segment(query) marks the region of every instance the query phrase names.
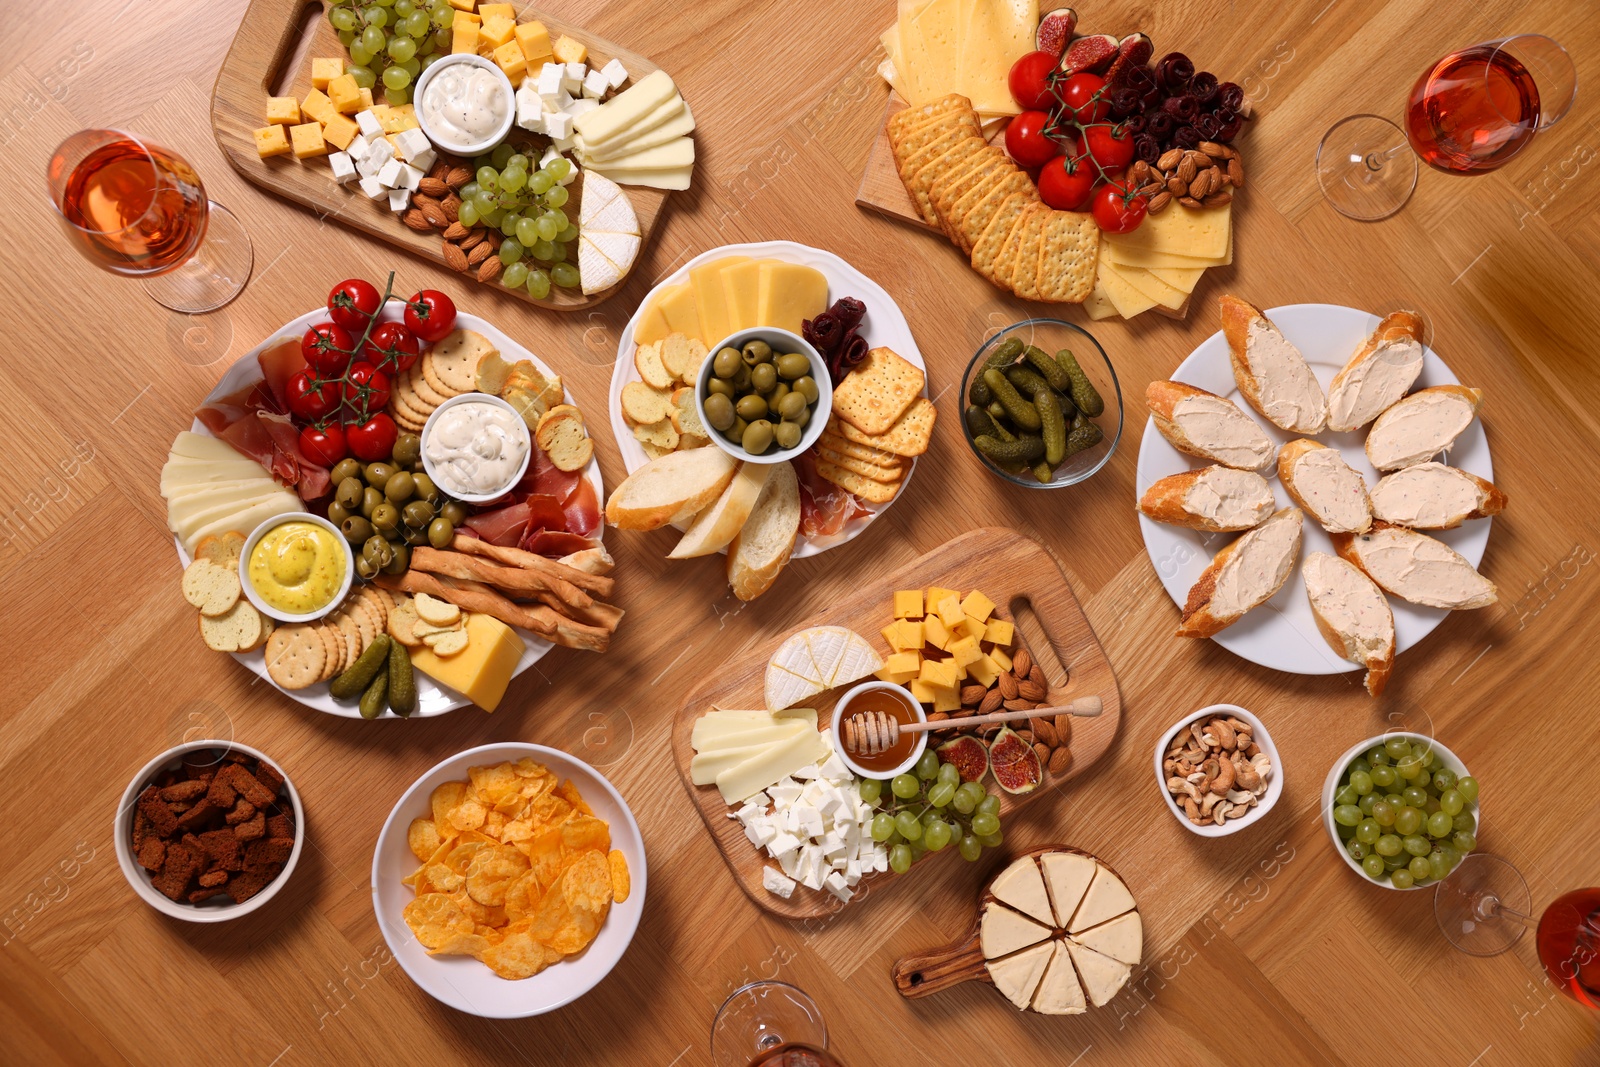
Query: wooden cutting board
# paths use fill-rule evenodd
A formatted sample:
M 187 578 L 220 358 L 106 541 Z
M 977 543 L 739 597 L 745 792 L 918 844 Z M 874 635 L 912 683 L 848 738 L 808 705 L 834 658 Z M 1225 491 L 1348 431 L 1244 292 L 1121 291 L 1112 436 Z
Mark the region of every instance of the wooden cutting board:
M 842 625 L 858 631 L 883 653 L 880 630 L 891 621 L 893 591 L 938 585 L 960 590 L 981 589 L 997 603 L 996 614 L 1018 621 L 1019 638 L 1037 658 L 1045 636 L 1065 674 L 1044 655 L 1041 663 L 1050 682 L 1048 700 L 1055 705 L 1076 697 L 1099 695 L 1105 708 L 1099 717 L 1073 719 L 1070 767 L 1063 776 L 1048 775 L 1033 792 L 1014 796 L 1001 793 L 1004 816 L 1088 770 L 1111 747 L 1121 719 L 1120 693 L 1112 667 L 1061 570 L 1040 544 L 1021 534 L 1005 528 L 979 528 L 957 537 L 889 575 L 863 581 L 853 596 L 795 626 L 795 630 L 824 625 Z M 763 889 L 761 877 L 768 860 L 747 838 L 715 786 L 695 786 L 690 777 L 692 725 L 709 708 L 759 708 L 764 706 L 764 676 L 769 658 L 781 639 L 757 638 L 738 650 L 718 671 L 686 696 L 675 715 L 671 739 L 674 761 L 682 781 L 741 889 L 760 907 L 782 917 L 801 919 L 830 914 L 845 906 L 827 892 L 815 892 L 798 885 L 788 901 Z M 953 846 L 925 857 L 906 875 L 868 874 L 860 884 L 896 877 L 914 878 L 923 865 L 947 861 L 956 851 Z M 818 729 L 826 729 L 842 687 L 818 697 Z M 1030 633 L 1033 618 L 1046 633 Z
M 308 20 L 306 0 L 252 0 L 219 72 L 212 94 L 212 124 L 216 141 L 232 167 L 251 182 L 350 227 L 442 265 L 442 237 L 410 230 L 388 211 L 386 201 L 370 201 L 355 187 L 336 184 L 325 159 L 298 160 L 292 154 L 263 160 L 256 152 L 252 131 L 266 125 L 265 108 L 273 86 L 285 85 L 284 93 L 303 100 L 310 87 L 310 57 L 348 57 L 321 7 L 315 4 Z M 561 19 L 531 9 L 521 12 L 521 21 L 539 19 L 556 35 L 569 34 L 589 47 L 591 65 L 602 65 L 611 58 L 620 58 L 634 82 L 659 68 L 651 61 Z M 492 281 L 487 283 L 539 306 L 572 312 L 600 304 L 622 285 L 586 296 L 579 291 L 553 288 L 547 298 L 535 301 L 525 289 L 509 290 Z M 651 234 L 668 195 L 664 191 L 630 185 L 626 190 L 637 216 L 643 243 Z M 569 214 L 576 219 L 581 197 L 582 178 L 570 186 Z M 522 137 L 541 148 L 549 141 L 513 128 L 512 140 Z M 290 80 L 282 80 L 288 66 L 302 56 Z M 302 48 L 302 34 L 310 36 L 309 49 Z

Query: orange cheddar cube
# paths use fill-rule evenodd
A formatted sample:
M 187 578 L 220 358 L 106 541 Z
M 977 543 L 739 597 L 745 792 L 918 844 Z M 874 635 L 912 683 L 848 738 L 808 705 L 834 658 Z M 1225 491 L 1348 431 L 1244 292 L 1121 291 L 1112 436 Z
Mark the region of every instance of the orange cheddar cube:
M 343 60 L 336 58 L 313 58 L 311 82 L 314 88 L 325 91 L 332 80 L 344 74 Z
M 301 120 L 301 113 L 298 101 L 292 97 L 269 97 L 265 116 L 269 123 L 289 125 L 299 124 Z
M 924 616 L 923 597 L 922 590 L 917 589 L 911 590 L 899 590 L 894 593 L 893 615 L 896 619 L 920 619 Z
M 962 667 L 966 667 L 982 658 L 983 654 L 977 641 L 968 635 L 950 643 L 948 650 L 955 662 Z
M 987 687 L 993 687 L 1001 670 L 989 655 L 983 655 L 977 661 L 968 665 L 967 670 L 970 677 L 975 681 Z
M 490 3 L 480 4 L 477 10 L 478 15 L 485 20 L 491 17 L 503 17 L 515 20 L 516 16 L 515 5 L 511 3 Z
M 361 106 L 360 88 L 351 74 L 341 74 L 330 81 L 326 89 L 327 94 L 336 111 L 343 114 L 350 114 L 359 110 Z
M 502 699 L 525 647 L 523 639 L 510 627 L 489 615 L 474 613 L 467 615 L 466 628 L 468 643 L 465 649 L 449 657 L 441 657 L 425 646 L 411 651 L 413 667 L 443 684 L 458 691 L 487 711 L 493 711 Z
M 974 589 L 961 603 L 962 610 L 965 614 L 982 622 L 986 621 L 992 613 L 995 607 L 994 602 L 980 591 Z
M 530 65 L 553 56 L 552 44 L 548 30 L 543 23 L 536 20 L 524 23 L 516 27 L 514 33 L 517 42 Z
M 930 614 L 923 619 L 921 624 L 924 632 L 925 643 L 942 650 L 947 648 L 951 636 L 941 620 L 937 615 Z
M 452 35 L 451 54 L 477 54 L 479 46 L 479 25 L 458 16 L 454 20 L 451 27 Z
M 283 125 L 273 124 L 253 131 L 253 135 L 258 154 L 263 159 L 283 155 L 291 152 L 291 145 Z
M 328 147 L 323 135 L 321 123 L 311 122 L 289 127 L 289 133 L 293 152 L 297 158 L 304 159 L 327 155 Z
M 319 89 L 314 88 L 309 92 L 301 103 L 300 109 L 304 118 L 321 123 L 328 121 L 338 110 L 327 95 Z
M 1009 647 L 1014 639 L 1014 624 L 1007 620 L 992 617 L 986 624 L 984 639 L 997 645 Z
M 347 149 L 359 132 L 359 128 L 356 122 L 345 114 L 339 114 L 332 117 L 323 127 L 323 135 L 326 140 L 341 150 Z
M 1000 671 L 1007 671 L 1011 669 L 1013 664 L 1011 656 L 1001 649 L 997 647 L 988 652 L 991 661 L 995 663 Z
M 485 15 L 479 31 L 479 52 L 487 50 L 491 53 L 512 40 L 515 32 L 515 20 L 502 16 L 491 16 Z
M 493 50 L 491 58 L 507 76 L 514 87 L 519 87 L 528 70 L 528 62 L 519 44 L 513 40 Z

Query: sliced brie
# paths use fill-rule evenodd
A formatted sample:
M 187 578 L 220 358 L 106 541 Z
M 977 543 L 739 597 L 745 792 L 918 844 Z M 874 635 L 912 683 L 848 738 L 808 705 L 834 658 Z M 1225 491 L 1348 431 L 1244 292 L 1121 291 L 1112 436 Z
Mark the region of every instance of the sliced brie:
M 1067 926 L 1093 879 L 1098 866 L 1092 858 L 1069 852 L 1050 852 L 1040 858 L 1055 917 L 1054 925 L 1063 928 Z
M 992 902 L 986 906 L 980 925 L 980 946 L 985 959 L 991 959 L 1006 955 L 1048 938 L 1051 932 L 1049 927 L 1041 925 L 998 903 Z
M 1019 1009 L 1027 1008 L 1054 953 L 1054 945 L 1045 944 L 1005 959 L 993 960 L 986 963 L 987 970 L 996 987 Z
M 1073 940 L 1102 954 L 1131 966 L 1139 964 L 1142 954 L 1142 921 L 1138 912 L 1133 910 L 1108 922 L 1073 935 Z
M 592 207 L 587 200 L 583 204 L 579 224 L 581 229 L 593 233 L 623 234 L 637 236 L 640 232 L 637 216 L 628 198 L 624 195 L 620 195 L 601 205 Z
M 998 900 L 1045 924 L 1053 924 L 1053 918 L 1044 880 L 1033 857 L 1025 856 L 1015 861 L 1000 874 L 990 886 L 990 890 Z
M 1067 927 L 1068 932 L 1074 934 L 1100 924 L 1135 908 L 1135 900 L 1121 880 L 1104 865 L 1097 864 L 1095 873 L 1082 902 Z
M 1113 998 L 1131 976 L 1131 967 L 1070 939 L 1065 942 L 1072 960 L 1094 1007 L 1102 1007 Z
M 582 292 L 587 295 L 607 290 L 622 280 L 622 273 L 598 248 L 585 233 L 580 232 L 578 243 L 578 265 Z
M 1072 1015 L 1084 1013 L 1087 1009 L 1084 993 L 1079 983 L 1068 951 L 1064 943 L 1059 941 L 1052 943 L 1053 954 L 1031 1003 L 1032 1010 L 1042 1014 L 1053 1015 Z

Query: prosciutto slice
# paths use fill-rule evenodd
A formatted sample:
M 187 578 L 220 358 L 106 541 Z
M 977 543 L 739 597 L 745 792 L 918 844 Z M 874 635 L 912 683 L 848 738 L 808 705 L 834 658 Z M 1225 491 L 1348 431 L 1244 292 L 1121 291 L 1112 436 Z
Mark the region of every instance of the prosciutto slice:
M 298 431 L 289 415 L 286 399 L 286 381 L 305 366 L 297 338 L 289 338 L 263 351 L 257 358 L 264 378 L 230 395 L 208 402 L 194 413 L 208 430 L 257 462 L 283 484 L 294 487 L 304 501 L 314 501 L 326 496 L 331 489 L 328 469 L 312 461 L 298 447 Z
M 817 473 L 815 453 L 808 451 L 792 460 L 798 478 L 801 502 L 800 534 L 808 537 L 831 536 L 840 532 L 846 524 L 856 518 L 872 514 L 854 495 L 824 479 Z
M 596 543 L 588 538 L 564 531 L 540 530 L 531 530 L 524 538 L 520 548 L 551 558 L 559 558 L 572 553 L 595 547 Z
M 518 503 L 469 516 L 462 525 L 469 529 L 483 540 L 495 545 L 514 547 L 519 543 L 528 524 L 530 512 L 527 503 Z

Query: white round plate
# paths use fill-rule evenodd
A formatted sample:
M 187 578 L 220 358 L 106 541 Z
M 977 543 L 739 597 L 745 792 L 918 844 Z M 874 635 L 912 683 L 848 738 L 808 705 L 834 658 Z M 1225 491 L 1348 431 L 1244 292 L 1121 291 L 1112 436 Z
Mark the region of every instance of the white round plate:
M 1298 567 L 1274 597 L 1211 638 L 1250 662 L 1291 673 L 1321 675 L 1358 670 L 1358 666 L 1337 656 L 1318 631 Z M 1307 358 L 1324 390 L 1380 320 L 1380 316 L 1352 308 L 1325 304 L 1297 304 L 1266 310 L 1266 314 Z M 1139 515 L 1146 550 L 1165 589 L 1180 608 L 1214 554 L 1239 534 L 1209 534 L 1157 522 Z M 1171 379 L 1202 388 L 1231 400 L 1260 425 L 1277 447 L 1297 437 L 1266 422 L 1242 396 L 1232 374 L 1228 344 L 1220 331 L 1203 341 L 1178 367 Z M 1147 420 L 1137 464 L 1136 499 L 1157 479 L 1200 467 L 1205 462 L 1176 450 Z M 1422 641 L 1445 617 L 1449 611 L 1416 605 L 1389 596 L 1395 620 L 1397 653 Z M 1448 454 L 1449 464 L 1492 481 L 1490 453 L 1481 419 L 1475 419 Z M 1471 520 L 1454 530 L 1428 531 L 1477 566 L 1486 550 L 1491 519 Z M 1379 476 L 1364 453 L 1367 426 L 1349 433 L 1324 432 L 1315 439 L 1339 450 L 1345 461 L 1373 486 Z M 1424 366 L 1415 388 L 1458 384 L 1458 380 L 1432 348 L 1424 347 Z M 1316 551 L 1334 554 L 1328 533 L 1307 516 L 1302 554 Z M 1280 508 L 1293 504 L 1272 469 L 1266 472 Z
M 262 378 L 257 355 L 285 335 L 299 336 L 314 323 L 326 320 L 327 310 L 322 307 L 287 323 L 234 363 L 225 373 L 203 403 L 232 394 Z M 232 654 L 238 661 L 293 700 L 318 711 L 349 718 L 361 717 L 356 703 L 335 701 L 324 682 L 299 690 L 287 690 L 273 682 L 266 669 L 264 648 L 252 652 Z M 472 703 L 465 696 L 417 671 L 417 707 L 410 718 L 440 715 Z M 542 360 L 488 322 L 471 314 L 458 313 L 457 325 L 487 336 L 506 358 L 512 361 L 531 359 L 544 375 L 555 374 Z M 555 646 L 532 632 L 517 628 L 527 644 L 513 676 L 522 674 Z M 604 497 L 599 465 L 592 457 L 583 474 L 592 485 L 598 505 L 603 507 Z M 399 302 L 391 302 L 380 317 L 380 321 L 399 321 L 404 313 Z M 186 567 L 192 560 L 175 537 L 174 542 L 181 565 Z M 194 432 L 211 436 L 209 431 L 197 417 L 191 428 Z M 589 537 L 599 541 L 604 529 L 603 521 Z M 568 391 L 565 402 L 575 403 Z
M 414 783 L 399 800 L 382 828 L 374 853 L 371 876 L 372 901 L 378 924 L 391 952 L 418 987 L 448 1006 L 484 1018 L 519 1018 L 550 1012 L 579 998 L 601 981 L 623 957 L 642 918 L 647 888 L 646 858 L 640 828 L 622 796 L 607 779 L 586 763 L 559 750 L 526 743 L 498 743 L 466 750 L 437 764 Z M 430 794 L 442 782 L 467 780 L 469 767 L 513 761 L 526 756 L 545 766 L 559 778 L 571 781 L 598 818 L 609 824 L 612 849 L 622 851 L 631 878 L 628 900 L 613 904 L 597 936 L 581 953 L 567 958 L 524 980 L 502 979 L 473 957 L 452 955 L 431 956 L 415 938 L 401 915 L 415 893 L 400 881 L 421 866 L 407 844 L 407 829 L 414 818 L 431 816 Z
M 811 267 L 823 273 L 829 284 L 829 304 L 845 296 L 854 296 L 867 307 L 860 330 L 872 347 L 888 347 L 925 372 L 927 368 L 903 313 L 883 288 L 835 254 L 786 240 L 721 246 L 694 257 L 656 285 L 642 301 L 622 333 L 613 370 L 608 401 L 613 433 L 629 474 L 650 461 L 621 413 L 621 394 L 626 383 L 642 380 L 633 361 L 635 330 L 641 316 L 661 287 L 686 282 L 690 269 L 707 261 L 737 255 L 778 260 Z M 812 538 L 799 536 L 792 557 L 798 559 L 813 556 L 853 540 L 883 511 L 895 503 L 873 504 L 858 499 L 857 503 L 870 513 L 849 522 L 835 535 Z M 915 470 L 915 459 L 902 478 L 899 493 L 903 493 Z M 929 396 L 926 375 L 922 395 Z

